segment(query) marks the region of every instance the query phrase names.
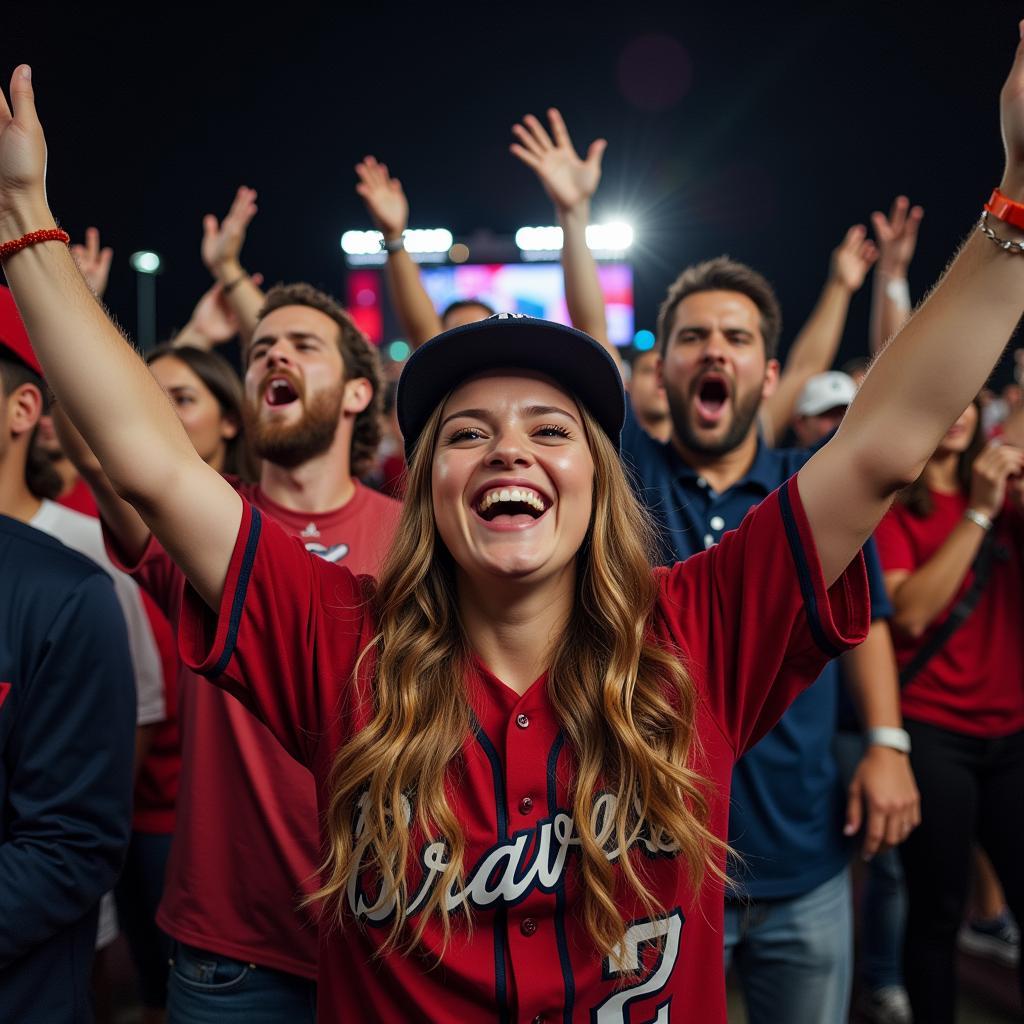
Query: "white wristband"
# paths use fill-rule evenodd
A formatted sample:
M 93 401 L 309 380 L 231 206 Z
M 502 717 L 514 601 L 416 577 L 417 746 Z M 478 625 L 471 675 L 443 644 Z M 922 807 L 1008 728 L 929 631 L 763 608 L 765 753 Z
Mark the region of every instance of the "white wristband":
M 887 298 L 894 302 L 903 310 L 909 310 L 911 307 L 911 302 L 908 281 L 904 278 L 890 278 L 886 283 L 885 290 Z
M 909 734 L 903 728 L 887 727 L 876 727 L 865 731 L 865 741 L 868 746 L 881 746 L 893 749 L 908 755 L 911 751 L 911 742 Z
M 967 508 L 964 513 L 964 517 L 977 525 L 987 532 L 993 528 L 993 521 L 988 515 L 973 508 Z

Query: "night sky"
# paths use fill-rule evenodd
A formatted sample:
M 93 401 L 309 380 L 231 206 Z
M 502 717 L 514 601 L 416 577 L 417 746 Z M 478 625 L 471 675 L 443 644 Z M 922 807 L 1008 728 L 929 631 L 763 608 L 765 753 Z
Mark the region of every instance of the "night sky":
M 135 282 L 126 257 L 137 248 L 154 248 L 164 256 L 166 271 L 157 282 L 160 335 L 182 325 L 209 279 L 197 256 L 202 213 L 224 214 L 238 183 L 259 189 L 259 210 L 243 259 L 269 281 L 307 279 L 341 296 L 344 266 L 337 239 L 345 228 L 371 227 L 354 188 L 353 164 L 367 152 L 379 156 L 402 179 L 412 206 L 411 226 L 448 226 L 459 236 L 481 229 L 510 234 L 522 224 L 552 223 L 552 212 L 536 180 L 508 152 L 511 124 L 525 113 L 560 106 L 580 151 L 598 134 L 610 140 L 594 216 L 625 213 L 636 227 L 637 327 L 651 327 L 664 286 L 689 262 L 725 252 L 764 271 L 780 291 L 786 344 L 808 313 L 824 278 L 829 252 L 847 228 L 903 191 L 927 210 L 910 286 L 916 299 L 934 281 L 1002 173 L 997 95 L 1013 54 L 1020 4 L 973 0 L 948 13 L 931 4 L 883 3 L 797 5 L 717 3 L 672 5 L 671 12 L 628 2 L 612 15 L 607 5 L 419 4 L 412 10 L 380 4 L 368 12 L 344 4 L 311 15 L 306 5 L 281 5 L 278 21 L 259 19 L 239 3 L 226 10 L 180 8 L 130 21 L 101 12 L 6 13 L 0 43 L 3 82 L 19 61 L 30 61 L 50 153 L 49 197 L 58 219 L 76 237 L 95 222 L 116 254 L 107 304 L 131 333 L 135 323 Z M 855 300 L 842 355 L 857 355 L 865 346 L 869 286 Z

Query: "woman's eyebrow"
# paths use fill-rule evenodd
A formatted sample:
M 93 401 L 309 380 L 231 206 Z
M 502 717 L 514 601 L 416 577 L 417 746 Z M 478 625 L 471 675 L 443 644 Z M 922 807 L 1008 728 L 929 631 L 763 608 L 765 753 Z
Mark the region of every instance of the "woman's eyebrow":
M 471 408 L 457 411 L 450 414 L 441 423 L 442 427 L 452 420 L 459 418 L 472 418 L 486 420 L 490 418 L 490 414 L 487 410 L 479 408 Z
M 564 416 L 578 423 L 577 417 L 572 413 L 560 407 L 547 405 L 532 405 L 523 410 L 524 415 L 529 417 L 544 416 L 555 414 Z

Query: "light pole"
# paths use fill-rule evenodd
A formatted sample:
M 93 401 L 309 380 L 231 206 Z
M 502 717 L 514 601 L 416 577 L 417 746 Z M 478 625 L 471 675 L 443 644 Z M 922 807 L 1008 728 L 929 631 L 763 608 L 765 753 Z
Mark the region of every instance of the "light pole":
M 137 340 L 144 354 L 156 345 L 156 293 L 155 276 L 160 272 L 162 265 L 161 257 L 155 252 L 144 250 L 132 253 L 129 259 L 130 264 L 137 274 Z

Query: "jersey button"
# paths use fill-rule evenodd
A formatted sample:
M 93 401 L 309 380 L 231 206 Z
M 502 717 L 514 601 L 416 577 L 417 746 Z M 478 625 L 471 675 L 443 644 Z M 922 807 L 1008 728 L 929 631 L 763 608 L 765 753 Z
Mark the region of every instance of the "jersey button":
M 523 935 L 528 937 L 534 935 L 537 929 L 537 922 L 532 918 L 525 918 L 520 925 L 520 930 Z
M 532 797 L 526 796 L 521 799 L 519 806 L 520 813 L 524 815 L 529 813 L 533 805 Z
M 710 520 L 710 525 L 713 530 L 717 531 L 721 531 L 725 525 L 724 519 L 722 517 L 715 515 Z
M 520 713 L 516 719 L 516 723 L 519 728 L 524 729 L 528 727 L 530 723 L 529 717 L 525 713 Z

